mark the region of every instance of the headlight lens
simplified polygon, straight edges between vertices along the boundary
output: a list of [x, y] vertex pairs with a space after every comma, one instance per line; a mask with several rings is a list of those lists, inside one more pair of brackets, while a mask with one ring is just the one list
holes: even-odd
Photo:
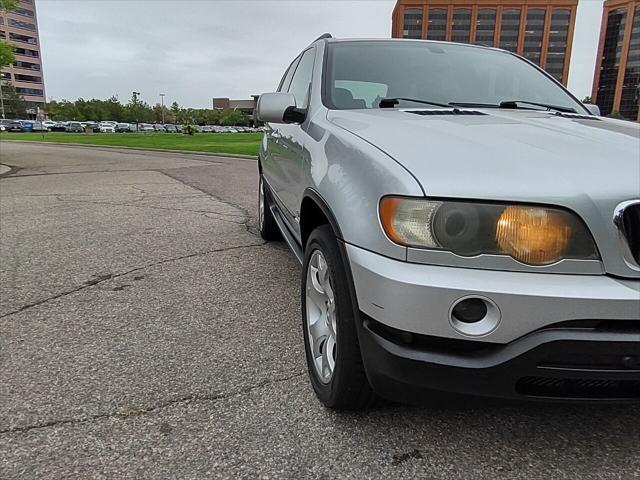
[[572, 228], [570, 224], [561, 213], [536, 207], [510, 206], [504, 209], [497, 222], [496, 235], [497, 242], [502, 251], [506, 252], [519, 261], [529, 264], [546, 264], [558, 261], [566, 253], [572, 233]]
[[548, 265], [565, 258], [584, 259], [599, 259], [595, 244], [586, 227], [576, 215], [562, 210], [544, 207], [446, 201], [434, 201], [422, 199], [395, 197], [384, 197], [380, 203], [380, 219], [385, 232], [392, 241], [403, 246], [447, 250], [462, 256], [474, 256], [482, 254], [508, 255], [523, 263], [533, 265]]

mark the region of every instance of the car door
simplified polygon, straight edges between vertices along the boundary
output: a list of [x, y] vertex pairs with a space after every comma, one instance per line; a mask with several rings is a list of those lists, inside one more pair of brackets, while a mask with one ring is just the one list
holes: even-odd
[[[279, 200], [284, 208], [284, 214], [291, 227], [297, 232], [300, 200], [300, 193], [303, 189], [302, 158], [306, 124], [269, 124], [272, 130], [270, 134], [271, 172], [274, 181], [270, 185], [275, 190]], [[292, 93], [295, 97], [297, 107], [303, 109], [308, 108], [309, 98], [309, 92], [315, 59], [315, 47], [311, 47], [301, 54], [298, 61], [291, 65], [295, 68], [293, 75], [286, 75], [280, 91]], [[268, 176], [268, 181], [272, 180]], [[290, 76], [290, 82], [287, 81]]]
[[[282, 170], [282, 160], [286, 155], [286, 151], [281, 143], [284, 124], [268, 123], [265, 126], [265, 136], [267, 144], [266, 150], [267, 154], [263, 161], [263, 168], [264, 176], [272, 191], [275, 195], [275, 199], [281, 208], [283, 205], [282, 197], [284, 185], [287, 179]], [[301, 55], [294, 59], [285, 73], [277, 90], [279, 92], [288, 92], [290, 84], [301, 57]]]

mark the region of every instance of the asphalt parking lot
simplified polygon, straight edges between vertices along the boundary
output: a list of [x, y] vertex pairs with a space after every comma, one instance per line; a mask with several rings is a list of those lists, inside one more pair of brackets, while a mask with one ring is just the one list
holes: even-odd
[[2, 142], [0, 146], [0, 163], [16, 167], [0, 180], [0, 479], [63, 478], [252, 478], [627, 479], [640, 478], [640, 409], [636, 406], [590, 406], [511, 404], [464, 399], [417, 408], [392, 405], [361, 413], [334, 413], [321, 407], [306, 379], [299, 315], [299, 265], [281, 242], [265, 245], [255, 231], [257, 169], [255, 161], [208, 156]]

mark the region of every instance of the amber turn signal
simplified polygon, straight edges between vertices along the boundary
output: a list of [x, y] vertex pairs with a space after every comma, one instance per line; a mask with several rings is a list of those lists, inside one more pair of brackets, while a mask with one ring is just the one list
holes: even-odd
[[497, 222], [496, 231], [496, 240], [501, 250], [515, 259], [523, 263], [533, 265], [546, 265], [554, 263], [560, 260], [566, 252], [572, 232], [570, 227], [560, 213], [537, 207], [509, 206], [504, 209]]
[[394, 227], [395, 212], [401, 201], [399, 198], [387, 197], [381, 201], [379, 206], [380, 218], [382, 225], [389, 238], [396, 243], [401, 244], [403, 243], [402, 239], [396, 230], [395, 225]]

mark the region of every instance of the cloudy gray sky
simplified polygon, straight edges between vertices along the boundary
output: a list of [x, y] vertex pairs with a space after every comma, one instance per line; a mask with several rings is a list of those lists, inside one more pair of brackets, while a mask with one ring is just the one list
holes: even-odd
[[[165, 93], [167, 102], [177, 101], [183, 106], [208, 107], [213, 96], [240, 98], [274, 89], [287, 65], [303, 47], [325, 31], [339, 37], [390, 37], [391, 15], [395, 0], [129, 0], [37, 0], [46, 87], [49, 99], [104, 98], [114, 95], [125, 101], [129, 99], [133, 90], [141, 91], [141, 98], [150, 103], [159, 102], [159, 93]], [[579, 97], [590, 95], [603, 0], [579, 0], [579, 5], [570, 75], [569, 88]]]

